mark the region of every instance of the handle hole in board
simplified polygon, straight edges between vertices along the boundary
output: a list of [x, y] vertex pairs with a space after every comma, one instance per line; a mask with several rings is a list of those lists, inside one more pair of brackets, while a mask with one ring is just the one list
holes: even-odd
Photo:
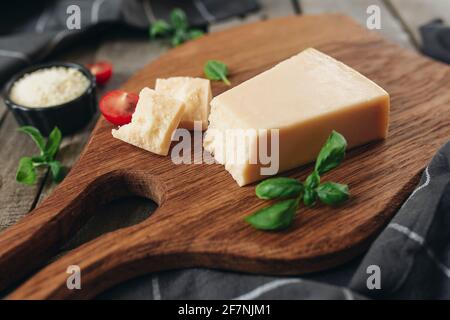
[[0, 298], [5, 296], [44, 266], [60, 258], [70, 251], [85, 243], [93, 240], [106, 233], [138, 224], [149, 218], [165, 200], [166, 189], [164, 184], [156, 177], [141, 171], [115, 170], [98, 177], [91, 181], [79, 195], [69, 203], [65, 207], [58, 215], [62, 218], [54, 225], [59, 231], [59, 238], [58, 249], [42, 263], [41, 267], [33, 271], [17, 282], [10, 285], [4, 290], [0, 292]]
[[83, 203], [74, 204], [73, 211], [77, 211], [84, 210], [85, 212], [79, 214], [82, 216], [75, 231], [68, 232], [72, 235], [70, 239], [61, 244], [61, 252], [74, 249], [82, 244], [92, 240], [106, 233], [134, 225], [138, 224], [150, 217], [152, 214], [164, 200], [165, 196], [165, 187], [159, 180], [153, 176], [140, 171], [134, 171], [118, 170], [99, 177], [87, 186], [83, 199], [76, 200]]
[[150, 199], [136, 196], [131, 196], [129, 197], [120, 198], [112, 200], [112, 201], [101, 206], [97, 211], [65, 245], [60, 249], [64, 252], [68, 250], [72, 250], [83, 244], [96, 238], [106, 233], [137, 224], [147, 219], [159, 207], [156, 203]]

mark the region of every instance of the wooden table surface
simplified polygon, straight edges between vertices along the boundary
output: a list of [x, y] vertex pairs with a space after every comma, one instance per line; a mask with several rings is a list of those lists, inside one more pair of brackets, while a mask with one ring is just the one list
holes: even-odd
[[[380, 6], [381, 12], [382, 29], [377, 31], [387, 38], [405, 47], [416, 51], [420, 45], [419, 26], [435, 18], [441, 18], [450, 24], [450, 0], [335, 0], [261, 0], [262, 8], [259, 12], [243, 18], [237, 18], [213, 24], [208, 31], [214, 32], [242, 24], [286, 15], [333, 12], [344, 12], [365, 26], [368, 15], [366, 11], [368, 6], [374, 4]], [[21, 156], [35, 154], [37, 150], [30, 138], [15, 131], [18, 127], [11, 113], [7, 111], [4, 105], [0, 102], [0, 171], [0, 232], [15, 223], [42, 201], [54, 188], [47, 172], [42, 172], [36, 186], [26, 186], [16, 183], [15, 174], [18, 162]], [[171, 48], [161, 41], [150, 41], [144, 37], [129, 37], [123, 36], [106, 37], [101, 41], [94, 40], [80, 45], [54, 59], [76, 62], [81, 64], [103, 59], [111, 61], [114, 66], [114, 74], [112, 80], [98, 92], [99, 97], [105, 92], [118, 87], [137, 70]], [[104, 207], [99, 214], [92, 218], [67, 246], [66, 251], [103, 233], [136, 223], [147, 217], [155, 209], [155, 205], [150, 199], [130, 198], [111, 203]], [[91, 122], [83, 131], [64, 139], [57, 158], [69, 169], [77, 159], [89, 136], [96, 119]]]

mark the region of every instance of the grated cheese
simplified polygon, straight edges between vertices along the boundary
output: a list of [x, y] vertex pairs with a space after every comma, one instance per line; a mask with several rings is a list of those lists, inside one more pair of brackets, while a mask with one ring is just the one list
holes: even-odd
[[89, 79], [78, 70], [74, 68], [62, 67], [52, 67], [35, 71], [25, 75], [14, 83], [10, 92], [10, 98], [14, 103], [28, 107], [48, 107], [62, 104], [75, 99], [84, 93], [90, 84]]

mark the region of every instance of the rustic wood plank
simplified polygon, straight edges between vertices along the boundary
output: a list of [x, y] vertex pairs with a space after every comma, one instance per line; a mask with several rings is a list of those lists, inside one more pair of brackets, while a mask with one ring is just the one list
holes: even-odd
[[[7, 117], [7, 113], [9, 112], [2, 96], [0, 94], [0, 127], [1, 127], [3, 123], [6, 119]], [[1, 157], [0, 155], [0, 159], [1, 161]], [[2, 85], [6, 85], [6, 82], [5, 84]], [[1, 213], [0, 215], [1, 217]]]
[[236, 18], [230, 19], [226, 21], [213, 24], [209, 29], [210, 32], [215, 32], [223, 30], [242, 24], [278, 17], [292, 15], [296, 14], [294, 4], [293, 6], [292, 0], [260, 0], [261, 9], [259, 12], [249, 15], [244, 18]]
[[32, 140], [24, 134], [17, 132], [18, 126], [11, 112], [9, 112], [5, 114], [5, 118], [0, 128], [0, 160], [2, 164], [0, 168], [0, 233], [9, 226], [15, 223], [27, 213], [32, 207], [39, 192], [42, 183], [46, 174], [46, 170], [40, 171], [38, 183], [33, 186], [28, 186], [20, 184], [15, 181], [15, 176], [17, 167], [19, 160], [22, 156], [31, 156], [39, 151]]
[[7, 110], [7, 108], [2, 98], [0, 101], [0, 125], [1, 127], [1, 123], [5, 118]]
[[443, 19], [448, 25], [450, 22], [450, 0], [444, 0], [434, 1], [426, 0], [387, 0], [387, 3], [389, 3], [394, 11], [402, 21], [406, 30], [411, 34], [416, 44], [420, 46], [422, 42], [419, 31], [419, 27], [424, 24], [429, 22], [434, 19], [439, 18]]
[[[74, 250], [41, 270], [14, 292], [9, 298], [70, 298], [89, 297], [118, 282], [146, 273], [169, 269], [202, 266], [258, 273], [293, 274], [316, 271], [343, 263], [363, 252], [413, 189], [422, 170], [441, 145], [448, 139], [450, 119], [442, 116], [447, 111], [450, 97], [446, 84], [450, 81], [450, 68], [384, 40], [341, 15], [317, 17], [303, 16], [266, 21], [235, 28], [193, 41], [167, 53], [134, 75], [122, 88], [129, 90], [139, 90], [143, 84], [154, 83], [155, 78], [177, 75], [196, 76], [201, 74], [204, 61], [212, 54], [229, 65], [232, 85], [237, 85], [307, 47], [312, 46], [342, 61], [369, 77], [388, 91], [392, 99], [389, 137], [384, 141], [363, 146], [349, 151], [344, 164], [323, 178], [349, 183], [353, 197], [338, 209], [321, 206], [314, 208], [302, 208], [291, 227], [283, 232], [260, 232], [245, 224], [243, 217], [268, 204], [255, 197], [253, 185], [240, 188], [222, 166], [205, 164], [175, 165], [169, 157], [158, 156], [111, 137], [111, 125], [100, 119], [87, 149], [69, 177], [25, 220], [6, 231], [0, 238], [0, 287], [12, 279], [7, 276], [35, 267], [60, 244], [64, 243], [89, 215], [95, 214], [97, 205], [129, 192], [152, 198], [161, 205], [150, 218], [137, 225], [109, 233]], [[69, 264], [78, 264], [83, 271], [83, 290], [67, 290], [65, 270]], [[311, 165], [292, 170], [285, 175], [303, 179], [311, 171]], [[214, 96], [230, 88], [221, 82], [212, 82]], [[348, 128], [339, 128], [346, 136]], [[420, 69], [420, 77], [414, 71]]]
[[343, 1], [321, 0], [300, 0], [301, 7], [304, 14], [311, 14], [337, 12], [340, 12], [350, 16], [365, 27], [368, 15], [366, 11], [369, 5], [377, 5], [381, 11], [381, 30], [375, 30], [385, 37], [399, 44], [404, 47], [410, 48], [414, 48], [409, 38], [409, 36], [403, 29], [401, 23], [394, 16], [382, 0], [347, 0]]
[[165, 41], [150, 41], [149, 39], [140, 37], [133, 37], [129, 38], [121, 37], [122, 38], [108, 39], [98, 50], [95, 56], [96, 60], [109, 60], [114, 65], [114, 76], [105, 88], [100, 88], [100, 94], [110, 90], [118, 88], [124, 82], [145, 65], [158, 57], [170, 48]]
[[[9, 226], [14, 224], [34, 208], [39, 199], [40, 192], [45, 189], [44, 185], [48, 184], [47, 170], [41, 170], [38, 182], [35, 186], [25, 186], [20, 184], [15, 181], [15, 174], [18, 162], [21, 156], [36, 154], [37, 150], [30, 138], [23, 134], [16, 132], [18, 126], [12, 114], [8, 111], [5, 116], [0, 128], [0, 147], [3, 151], [0, 155], [0, 160], [3, 164], [1, 169], [0, 204], [0, 232]], [[93, 54], [93, 48], [96, 48], [96, 42], [89, 42], [73, 49], [62, 60], [71, 61], [81, 63], [88, 61]], [[73, 137], [63, 139], [62, 143], [63, 147], [63, 151], [58, 157], [63, 160], [67, 157], [64, 150], [70, 143]], [[58, 60], [62, 57], [57, 56], [50, 59], [54, 60]], [[93, 119], [91, 126], [96, 122]]]

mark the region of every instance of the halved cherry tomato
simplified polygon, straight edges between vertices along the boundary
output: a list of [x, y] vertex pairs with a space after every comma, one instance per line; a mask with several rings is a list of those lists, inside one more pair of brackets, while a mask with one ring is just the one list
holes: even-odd
[[102, 85], [106, 83], [111, 78], [112, 74], [113, 67], [112, 64], [106, 61], [100, 61], [95, 63], [86, 65], [86, 66], [95, 77], [96, 79], [97, 84]]
[[131, 93], [121, 90], [113, 90], [108, 93], [102, 97], [99, 103], [99, 108], [105, 119], [115, 125], [123, 125], [127, 124], [131, 122], [132, 114], [134, 113], [139, 97], [137, 94]]

